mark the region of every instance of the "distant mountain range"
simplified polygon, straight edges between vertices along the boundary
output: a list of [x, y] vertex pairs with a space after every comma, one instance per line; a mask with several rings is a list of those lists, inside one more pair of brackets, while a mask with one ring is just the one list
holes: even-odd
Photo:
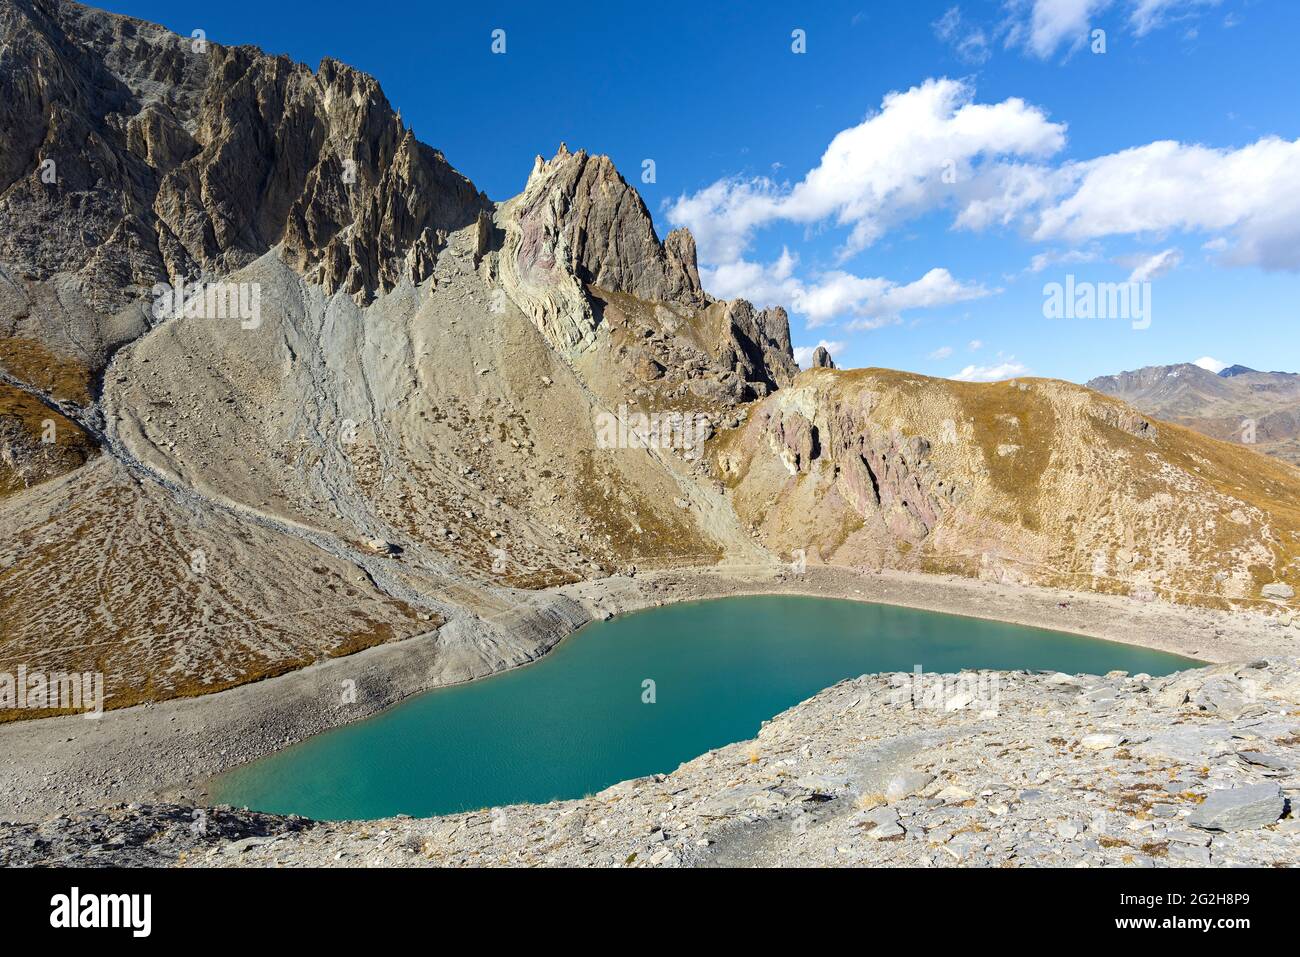
[[1147, 414], [1194, 429], [1212, 437], [1248, 445], [1295, 464], [1300, 464], [1300, 375], [1287, 372], [1261, 372], [1242, 365], [1231, 365], [1215, 373], [1190, 362], [1164, 366], [1152, 366], [1090, 380], [1086, 387], [1119, 398]]

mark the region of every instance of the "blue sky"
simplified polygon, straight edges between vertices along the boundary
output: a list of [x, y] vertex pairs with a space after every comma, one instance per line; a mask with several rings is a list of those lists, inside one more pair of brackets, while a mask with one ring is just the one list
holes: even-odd
[[[1300, 371], [1300, 76], [1296, 64], [1300, 5], [1286, 0], [1023, 0], [709, 4], [676, 2], [565, 4], [565, 14], [540, 4], [174, 2], [115, 0], [107, 8], [229, 44], [252, 43], [315, 66], [327, 54], [375, 75], [412, 128], [497, 201], [521, 190], [535, 154], [552, 155], [559, 143], [608, 154], [641, 191], [663, 235], [676, 224], [694, 229], [709, 291], [787, 305], [796, 346], [833, 343], [841, 366], [878, 365], [970, 379], [1029, 374], [1073, 379], [1206, 356], [1261, 368]], [[1044, 286], [1071, 275], [1077, 283], [1150, 281], [1150, 325], [1123, 319], [1044, 319]], [[505, 54], [491, 52], [494, 29], [505, 30]], [[655, 182], [641, 181], [645, 159], [654, 160]], [[794, 30], [804, 30], [805, 52], [795, 53]]]

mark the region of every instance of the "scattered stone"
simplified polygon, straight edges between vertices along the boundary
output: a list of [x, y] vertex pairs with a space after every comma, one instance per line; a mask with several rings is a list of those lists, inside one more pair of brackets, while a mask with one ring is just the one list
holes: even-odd
[[1281, 772], [1290, 771], [1293, 763], [1274, 754], [1255, 751], [1238, 751], [1237, 756], [1249, 764]]
[[1211, 852], [1209, 848], [1184, 844], [1171, 844], [1167, 851], [1169, 857], [1176, 860], [1180, 860], [1199, 865], [1209, 865], [1211, 861]]
[[975, 796], [971, 792], [959, 787], [950, 785], [939, 791], [935, 796], [941, 804], [959, 804], [971, 799]]

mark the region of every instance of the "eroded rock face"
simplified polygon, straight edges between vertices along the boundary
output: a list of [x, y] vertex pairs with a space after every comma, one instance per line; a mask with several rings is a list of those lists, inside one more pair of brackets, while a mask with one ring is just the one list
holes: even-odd
[[758, 421], [766, 426], [770, 444], [792, 476], [809, 472], [819, 458], [834, 480], [835, 489], [861, 519], [882, 521], [893, 538], [916, 545], [929, 534], [956, 495], [955, 486], [939, 477], [929, 460], [932, 444], [922, 436], [905, 437], [896, 430], [888, 430], [845, 409], [840, 409], [837, 421], [824, 434], [800, 409], [778, 405], [760, 412]]
[[160, 27], [54, 0], [34, 0], [0, 8], [4, 55], [0, 63], [0, 139], [8, 144], [0, 158], [0, 258], [43, 280], [56, 273], [77, 273], [93, 305], [109, 312], [131, 302], [155, 283], [231, 272], [281, 243], [296, 266], [312, 272], [329, 291], [342, 290], [362, 301], [408, 277], [418, 282], [428, 275], [443, 234], [473, 222], [488, 201], [436, 151], [415, 141], [372, 78], [335, 61], [323, 60], [317, 73], [286, 58], [177, 36]]
[[738, 299], [727, 303], [725, 331], [716, 348], [716, 353], [724, 365], [729, 365], [747, 381], [761, 383], [765, 388], [760, 395], [789, 384], [798, 372], [791, 347], [788, 315], [781, 306], [757, 310], [746, 300]]
[[503, 206], [502, 215], [506, 236], [499, 269], [503, 287], [556, 346], [565, 351], [581, 351], [593, 345], [598, 316], [588, 291], [592, 287], [612, 293], [624, 293], [646, 303], [672, 303], [687, 309], [702, 308], [709, 302], [700, 285], [693, 238], [684, 230], [676, 230], [662, 244], [655, 233], [653, 222], [639, 195], [619, 174], [608, 157], [572, 153], [563, 145], [549, 162], [538, 156], [523, 193]]
[[808, 469], [821, 450], [817, 430], [807, 418], [797, 411], [766, 413], [768, 429], [773, 445], [792, 475]]

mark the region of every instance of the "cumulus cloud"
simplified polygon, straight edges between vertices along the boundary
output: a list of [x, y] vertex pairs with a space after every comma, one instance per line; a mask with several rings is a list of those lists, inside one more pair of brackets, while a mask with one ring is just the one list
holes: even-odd
[[796, 184], [779, 185], [766, 178], [721, 180], [696, 193], [679, 197], [667, 211], [671, 223], [692, 228], [705, 264], [733, 264], [744, 271], [743, 256], [754, 230], [779, 220], [812, 226], [829, 220], [851, 231], [842, 251], [850, 254], [875, 241], [887, 228], [947, 205], [955, 208], [953, 227], [974, 230], [1017, 225], [1039, 242], [1065, 244], [1075, 251], [1044, 253], [1030, 268], [1097, 255], [1085, 245], [1113, 235], [1164, 235], [1174, 231], [1223, 233], [1232, 244], [1220, 254], [1221, 263], [1284, 270], [1300, 270], [1300, 176], [1300, 141], [1269, 136], [1235, 150], [1163, 140], [1085, 160], [1055, 165], [1043, 161], [1064, 147], [1065, 125], [1049, 121], [1043, 112], [1014, 97], [995, 104], [976, 103], [968, 85], [943, 78], [885, 97], [880, 112], [835, 136], [816, 167]]
[[942, 360], [951, 356], [955, 350], [950, 346], [943, 346], [928, 354], [927, 358], [931, 360]]
[[[1270, 136], [1234, 149], [1160, 140], [1092, 158], [1062, 162], [1054, 159], [1065, 147], [1065, 124], [1051, 121], [1043, 110], [1017, 97], [981, 104], [968, 84], [943, 77], [885, 96], [878, 111], [832, 138], [817, 164], [800, 179], [778, 183], [767, 177], [723, 179], [667, 205], [667, 217], [674, 226], [689, 226], [696, 237], [705, 288], [724, 299], [742, 296], [760, 305], [782, 304], [805, 319], [807, 329], [842, 320], [848, 329], [871, 329], [899, 322], [905, 311], [946, 306], [1000, 292], [957, 278], [941, 266], [908, 283], [846, 269], [801, 270], [798, 254], [785, 248], [774, 262], [755, 261], [746, 255], [755, 232], [774, 223], [797, 224], [809, 232], [830, 226], [848, 231], [840, 249], [840, 263], [899, 225], [942, 209], [952, 211], [952, 229], [978, 231], [1009, 227], [1046, 246], [1027, 267], [1034, 272], [1059, 264], [1103, 259], [1102, 241], [1120, 236], [1165, 240], [1171, 234], [1191, 234], [1220, 265], [1300, 271], [1300, 150], [1300, 141]], [[1183, 254], [1173, 247], [1129, 265], [1135, 280], [1147, 281], [1178, 267]], [[1166, 4], [1148, 8], [1149, 15], [1173, 16], [1180, 6]]]
[[904, 285], [890, 283], [885, 287], [866, 296], [852, 305], [852, 311], [860, 317], [849, 323], [849, 328], [872, 328], [889, 321], [894, 321], [905, 311], [939, 307], [986, 297], [994, 293], [979, 283], [965, 283], [955, 279], [947, 269], [938, 267], [930, 270], [918, 280]]
[[1293, 173], [1300, 165], [1300, 142], [1268, 137], [1236, 150], [1160, 141], [1067, 166], [1062, 173], [1073, 182], [1066, 194], [1042, 210], [1032, 236], [1039, 240], [1082, 241], [1119, 234], [1162, 234], [1172, 231], [1230, 231], [1237, 241], [1223, 258], [1232, 265], [1257, 265], [1267, 269], [1300, 269], [1300, 178]]
[[938, 307], [985, 297], [995, 292], [978, 283], [958, 281], [946, 268], [934, 268], [912, 283], [901, 283], [882, 277], [864, 277], [840, 270], [820, 272], [805, 280], [793, 275], [798, 258], [784, 249], [781, 256], [769, 265], [742, 259], [715, 267], [705, 267], [700, 269], [703, 285], [720, 298], [743, 297], [758, 306], [783, 305], [804, 318], [808, 328], [816, 328], [837, 319], [850, 319], [849, 329], [871, 329], [898, 322], [902, 313], [909, 310]]
[[[817, 165], [799, 183], [779, 185], [766, 177], [722, 179], [694, 194], [680, 196], [667, 211], [672, 224], [691, 228], [703, 261], [715, 264], [740, 259], [755, 228], [777, 221], [811, 224], [830, 219], [850, 230], [844, 253], [858, 252], [879, 238], [890, 225], [967, 195], [1015, 193], [1016, 173], [1002, 168], [1004, 159], [1046, 157], [1060, 150], [1065, 142], [1065, 125], [1049, 121], [1043, 111], [1016, 97], [994, 104], [974, 103], [974, 90], [964, 82], [934, 78], [905, 91], [886, 95], [879, 111], [833, 138]], [[982, 223], [1010, 213], [992, 207], [978, 216]]]
[[987, 366], [968, 365], [955, 375], [949, 378], [959, 381], [976, 382], [987, 382], [1013, 378], [1027, 374], [1030, 370], [1012, 356], [995, 365]]
[[777, 305], [790, 306], [792, 297], [803, 285], [792, 275], [799, 258], [784, 248], [776, 261], [766, 265], [741, 258], [712, 267], [702, 267], [700, 271], [702, 283], [712, 294], [724, 299], [742, 297], [759, 306]]
[[824, 347], [833, 358], [838, 356], [844, 349], [846, 343], [839, 341], [830, 341], [823, 339], [814, 346], [802, 346], [794, 347], [793, 352], [795, 360], [801, 367], [806, 366], [810, 363], [813, 355], [818, 347]]
[[1140, 256], [1130, 262], [1132, 269], [1128, 282], [1145, 282], [1153, 280], [1171, 271], [1182, 262], [1182, 252], [1175, 248], [1170, 248], [1148, 256]]
[[973, 339], [968, 344], [967, 348], [971, 351], [977, 351], [982, 348], [983, 342], [977, 339]]
[[1204, 356], [1194, 361], [1193, 364], [1212, 373], [1217, 374], [1229, 365], [1228, 364], [1209, 356]]

